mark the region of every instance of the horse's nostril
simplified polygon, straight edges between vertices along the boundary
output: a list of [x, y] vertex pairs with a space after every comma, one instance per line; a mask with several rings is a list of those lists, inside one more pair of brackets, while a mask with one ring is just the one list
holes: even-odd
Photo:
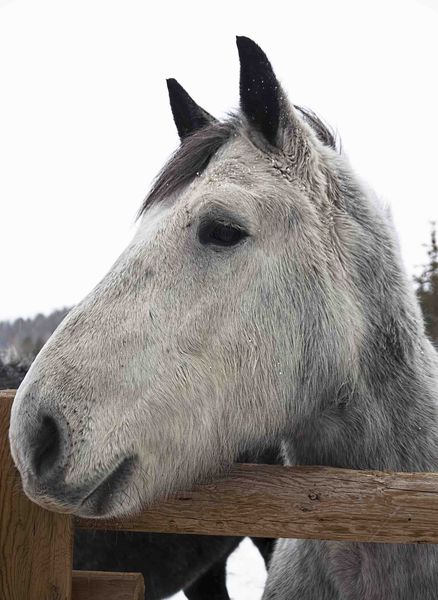
[[55, 419], [49, 416], [45, 416], [39, 429], [36, 436], [35, 445], [33, 456], [33, 468], [34, 472], [37, 477], [44, 477], [49, 475], [57, 465], [62, 453], [62, 437], [60, 429]]

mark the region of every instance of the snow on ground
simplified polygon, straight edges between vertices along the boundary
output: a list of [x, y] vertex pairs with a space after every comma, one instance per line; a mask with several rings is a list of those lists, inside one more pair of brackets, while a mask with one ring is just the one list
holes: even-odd
[[[230, 556], [227, 563], [227, 585], [229, 594], [232, 600], [260, 600], [262, 595], [266, 579], [266, 571], [264, 562], [259, 552], [249, 538], [245, 538], [236, 550]], [[186, 596], [181, 592], [171, 598], [173, 600], [185, 600]]]
[[255, 546], [249, 538], [245, 538], [233, 554], [229, 558], [227, 564], [227, 586], [231, 600], [259, 600], [262, 596], [267, 574], [264, 561], [261, 555]]

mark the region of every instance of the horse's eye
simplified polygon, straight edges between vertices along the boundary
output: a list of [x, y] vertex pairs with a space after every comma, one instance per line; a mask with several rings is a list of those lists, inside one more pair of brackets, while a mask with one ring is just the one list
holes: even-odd
[[202, 244], [210, 244], [220, 246], [233, 246], [243, 239], [248, 236], [247, 232], [238, 226], [236, 225], [215, 221], [217, 222], [212, 222], [201, 225], [199, 232], [199, 239]]

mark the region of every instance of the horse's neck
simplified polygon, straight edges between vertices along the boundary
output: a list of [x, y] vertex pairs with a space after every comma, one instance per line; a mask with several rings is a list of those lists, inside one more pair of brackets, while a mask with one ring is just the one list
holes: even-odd
[[416, 341], [415, 353], [407, 364], [399, 364], [395, 361], [391, 369], [386, 368], [384, 378], [381, 369], [373, 364], [365, 364], [355, 389], [341, 398], [333, 398], [333, 402], [325, 401], [314, 415], [297, 421], [286, 440], [286, 454], [291, 464], [321, 464], [348, 468], [413, 471], [425, 471], [438, 470], [438, 374], [436, 353], [427, 340], [422, 337]]
[[[437, 405], [438, 379], [436, 355], [429, 343], [423, 339], [424, 348], [419, 350], [409, 368], [394, 370], [390, 377], [369, 384], [373, 364], [366, 367], [357, 390], [348, 397], [343, 397], [341, 402], [326, 403], [320, 412], [297, 423], [285, 441], [286, 454], [291, 464], [322, 464], [347, 468], [410, 471], [438, 471], [438, 424]], [[304, 588], [299, 587], [305, 580], [294, 572], [290, 597], [295, 597], [293, 585], [300, 591], [299, 597], [308, 600], [322, 596], [323, 590], [317, 587], [320, 573], [326, 573], [328, 580], [334, 582], [336, 591], [330, 592], [324, 588], [324, 598], [351, 600], [374, 600], [378, 599], [403, 600], [434, 598], [438, 583], [438, 546], [432, 545], [426, 547], [405, 545], [326, 542], [307, 540], [295, 548], [290, 545], [281, 560], [285, 571], [297, 560], [303, 561], [309, 571], [316, 568], [315, 589], [309, 589], [307, 595], [300, 590], [308, 588], [307, 578]], [[379, 371], [377, 367], [374, 374], [379, 379]]]

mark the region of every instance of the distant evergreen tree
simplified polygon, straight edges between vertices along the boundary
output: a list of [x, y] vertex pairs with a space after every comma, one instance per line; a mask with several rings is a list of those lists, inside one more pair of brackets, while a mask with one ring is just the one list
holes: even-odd
[[51, 314], [47, 316], [40, 314], [33, 318], [19, 318], [12, 322], [8, 321], [0, 322], [0, 357], [6, 360], [10, 353], [16, 352], [21, 359], [31, 362], [47, 340], [66, 315], [70, 309], [64, 308], [52, 312]]
[[65, 308], [53, 311], [48, 317], [40, 314], [33, 318], [24, 319], [19, 318], [12, 322], [6, 321], [0, 323], [0, 389], [17, 388], [21, 382], [33, 361], [47, 340], [66, 315], [70, 309]]
[[34, 344], [31, 336], [26, 336], [21, 342], [17, 349], [19, 354], [21, 358], [25, 360], [26, 363], [31, 363], [34, 357]]
[[27, 336], [19, 342], [16, 348], [16, 352], [19, 357], [19, 362], [29, 366], [33, 361], [37, 355], [44, 345], [45, 341], [41, 336], [34, 340], [32, 336]]
[[430, 242], [427, 246], [428, 262], [419, 276], [415, 278], [417, 285], [417, 293], [422, 309], [425, 321], [426, 331], [430, 338], [438, 345], [438, 248], [436, 222], [432, 223]]
[[33, 353], [35, 357], [40, 351], [44, 345], [45, 342], [43, 338], [39, 336], [33, 344]]
[[14, 389], [18, 388], [26, 373], [28, 367], [21, 364], [4, 364], [0, 358], [0, 390], [5, 389]]

